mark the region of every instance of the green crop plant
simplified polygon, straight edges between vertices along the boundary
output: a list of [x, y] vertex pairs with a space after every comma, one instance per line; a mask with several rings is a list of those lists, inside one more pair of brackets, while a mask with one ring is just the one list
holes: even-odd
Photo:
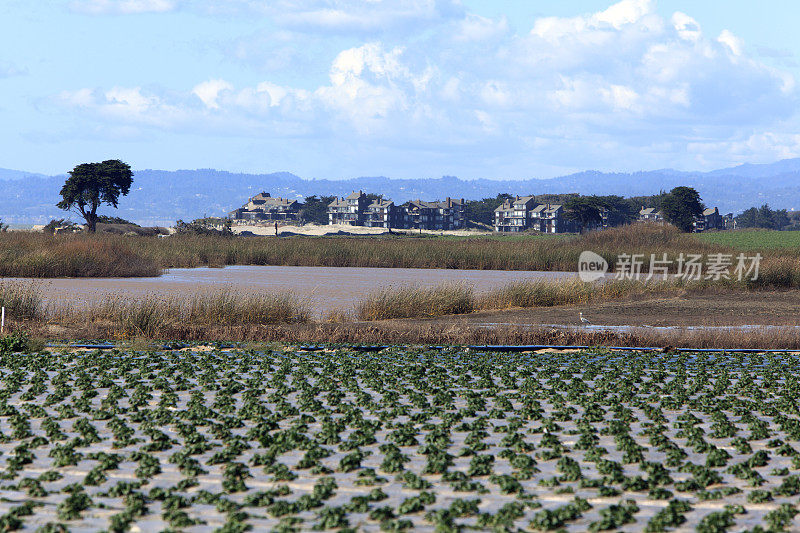
[[532, 529], [549, 531], [552, 530], [560, 529], [566, 524], [581, 517], [583, 513], [592, 507], [587, 501], [577, 497], [574, 502], [564, 505], [552, 510], [545, 510], [537, 512], [529, 524]]
[[[190, 527], [205, 518], [197, 506], [212, 505], [223, 521], [214, 526], [228, 532], [264, 528], [281, 531], [354, 526], [364, 519], [385, 530], [558, 528], [659, 530], [733, 528], [741, 511], [764, 517], [764, 528], [792, 530], [793, 501], [800, 493], [796, 444], [799, 440], [800, 357], [793, 354], [683, 354], [590, 352], [509, 354], [398, 346], [375, 353], [360, 353], [346, 345], [330, 345], [324, 353], [277, 345], [267, 349], [230, 349], [210, 344], [206, 350], [55, 353], [0, 358], [0, 441], [4, 446], [4, 489], [55, 507], [70, 499], [72, 527], [104, 507], [108, 531], [132, 529], [158, 509], [170, 528]], [[662, 509], [644, 521], [634, 508], [647, 499], [662, 500]], [[615, 504], [599, 504], [588, 519], [582, 501], [610, 497]], [[8, 522], [30, 528], [28, 514], [6, 514]], [[548, 497], [580, 496], [553, 506]], [[720, 514], [705, 519], [707, 502]], [[440, 490], [453, 491], [450, 499], [437, 498]], [[139, 481], [119, 479], [132, 470]]]
[[671, 528], [675, 528], [680, 526], [686, 522], [685, 512], [686, 513], [692, 510], [692, 506], [687, 502], [683, 500], [671, 500], [666, 507], [656, 513], [647, 524], [645, 528], [645, 533], [653, 533], [669, 531]]
[[600, 520], [590, 524], [590, 531], [595, 532], [616, 529], [635, 521], [634, 515], [640, 510], [634, 501], [629, 499], [619, 504], [612, 505], [599, 511], [600, 516]]

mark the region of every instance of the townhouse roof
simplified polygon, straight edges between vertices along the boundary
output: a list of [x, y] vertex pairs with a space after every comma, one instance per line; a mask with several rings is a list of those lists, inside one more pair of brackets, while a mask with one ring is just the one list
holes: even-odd
[[252, 202], [259, 205], [268, 206], [283, 206], [287, 207], [293, 204], [297, 203], [297, 200], [277, 197], [270, 197], [272, 198], [267, 198], [260, 202]]
[[447, 207], [447, 208], [455, 206], [460, 206], [464, 204], [464, 199], [456, 199], [448, 197], [445, 201], [441, 201], [437, 202], [436, 203], [443, 207]]
[[523, 205], [535, 200], [535, 196], [517, 196], [512, 202], [513, 205]]
[[260, 209], [272, 207], [289, 207], [299, 202], [295, 199], [276, 197], [271, 197], [269, 193], [262, 192], [249, 199], [248, 203], [253, 205]]
[[361, 191], [355, 192], [355, 191], [348, 195], [345, 199], [349, 200], [362, 198], [361, 197], [366, 195]]
[[446, 209], [458, 206], [463, 206], [465, 203], [464, 199], [458, 199], [448, 198], [444, 200], [429, 201], [413, 200], [406, 203], [411, 207], [416, 207], [422, 209]]
[[431, 209], [437, 207], [437, 202], [432, 202], [424, 201], [417, 199], [419, 200], [412, 200], [408, 202], [409, 207], [414, 207], [422, 209]]

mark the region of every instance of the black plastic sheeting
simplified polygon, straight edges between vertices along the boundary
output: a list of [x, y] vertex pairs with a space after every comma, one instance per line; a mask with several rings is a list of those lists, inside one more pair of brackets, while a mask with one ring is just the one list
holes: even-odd
[[63, 348], [83, 349], [102, 350], [108, 350], [115, 349], [117, 345], [109, 344], [77, 344], [73, 345], [48, 345], [48, 347]]
[[[664, 348], [652, 347], [635, 347], [613, 346], [609, 347], [577, 345], [470, 345], [462, 347], [471, 351], [492, 352], [520, 352], [546, 350], [584, 350], [597, 349], [613, 351], [644, 352], [664, 351]], [[777, 353], [796, 352], [800, 350], [724, 348], [669, 348], [669, 352], [686, 353]], [[48, 345], [48, 347], [61, 348], [103, 350], [110, 350], [118, 347], [112, 344], [75, 344], [73, 345]], [[363, 346], [348, 346], [349, 350], [360, 352], [378, 352], [393, 347], [388, 345], [371, 345]], [[192, 347], [188, 344], [176, 343], [163, 344], [162, 350], [177, 350]], [[327, 346], [315, 345], [299, 346], [299, 351], [320, 351], [325, 350]], [[429, 346], [428, 349], [439, 350], [458, 348], [457, 346]], [[233, 349], [236, 345], [230, 344], [216, 346], [221, 349]]]
[[484, 346], [468, 346], [471, 350], [482, 351], [507, 352], [516, 352], [533, 351], [546, 349], [561, 350], [575, 349], [579, 350], [602, 349], [613, 351], [631, 351], [642, 352], [665, 351], [681, 353], [718, 353], [722, 352], [731, 353], [777, 353], [796, 352], [800, 350], [783, 349], [752, 349], [730, 348], [669, 348], [667, 349], [655, 347], [624, 347], [572, 346], [542, 345], [519, 346], [511, 345], [507, 346], [499, 345], [488, 345]]
[[[644, 352], [664, 351], [664, 348], [654, 347], [635, 347], [613, 346], [609, 347], [580, 345], [470, 345], [461, 347], [473, 351], [506, 352], [520, 352], [544, 350], [586, 350], [597, 349], [613, 351]], [[777, 353], [796, 352], [800, 350], [784, 349], [752, 349], [730, 348], [669, 348], [667, 351], [681, 353], [718, 353], [722, 352], [733, 353]], [[393, 347], [386, 344], [386, 346], [352, 346], [347, 348], [353, 351], [368, 352], [376, 352]], [[323, 351], [326, 346], [300, 346], [300, 351]], [[428, 346], [427, 349], [434, 350], [442, 350], [456, 348], [458, 346]]]

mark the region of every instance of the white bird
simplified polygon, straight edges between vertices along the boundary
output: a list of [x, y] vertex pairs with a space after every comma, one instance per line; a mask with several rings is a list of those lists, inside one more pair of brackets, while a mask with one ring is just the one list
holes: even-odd
[[579, 312], [579, 318], [581, 323], [586, 324], [590, 324], [589, 320], [584, 317], [582, 313], [583, 312]]

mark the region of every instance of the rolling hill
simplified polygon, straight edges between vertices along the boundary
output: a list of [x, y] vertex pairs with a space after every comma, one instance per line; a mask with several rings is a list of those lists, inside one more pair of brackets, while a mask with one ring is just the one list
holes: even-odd
[[[550, 193], [613, 194], [628, 196], [650, 195], [681, 185], [695, 186], [708, 206], [719, 206], [721, 212], [739, 212], [752, 206], [768, 203], [774, 208], [800, 209], [800, 159], [789, 159], [770, 164], [755, 165], [749, 164], [707, 172], [685, 172], [668, 169], [628, 173], [609, 173], [589, 171], [548, 179], [499, 180], [487, 179], [463, 180], [456, 177], [396, 179], [384, 177], [360, 177], [340, 180], [304, 179], [288, 172], [264, 174], [246, 174], [207, 169], [167, 171], [146, 169], [135, 171], [134, 184], [129, 195], [122, 200], [118, 210], [103, 208], [102, 213], [116, 215], [146, 225], [168, 225], [179, 219], [189, 220], [203, 216], [220, 216], [240, 206], [251, 196], [263, 190], [275, 196], [302, 198], [311, 195], [345, 195], [355, 190], [379, 193], [398, 202], [414, 199], [441, 199], [450, 196], [469, 200], [495, 196], [503, 192], [520, 195]], [[51, 219], [64, 217], [65, 213], [55, 207], [65, 175], [50, 176], [0, 168], [0, 218], [7, 223], [28, 224], [45, 223]]]

